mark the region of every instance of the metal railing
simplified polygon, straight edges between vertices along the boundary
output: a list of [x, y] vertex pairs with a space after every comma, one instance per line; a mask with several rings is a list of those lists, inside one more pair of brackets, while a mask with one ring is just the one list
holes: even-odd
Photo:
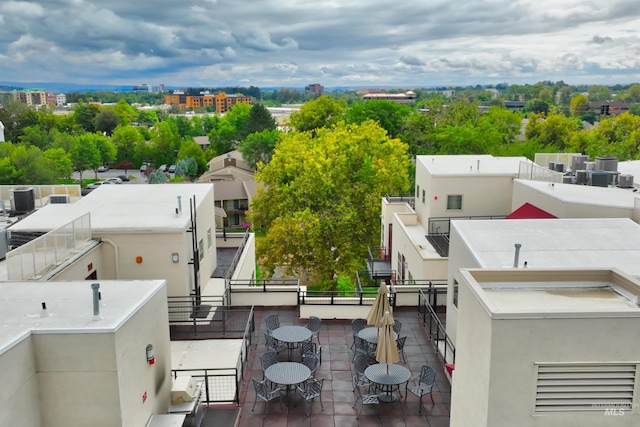
[[168, 301], [170, 336], [172, 340], [190, 340], [224, 338], [241, 338], [245, 329], [245, 325], [252, 312], [245, 308], [235, 308], [225, 305], [222, 297], [204, 296], [198, 297], [192, 296], [169, 296]]
[[288, 292], [297, 291], [299, 284], [299, 279], [286, 279], [272, 279], [250, 280], [228, 280], [228, 288], [233, 292], [254, 292], [258, 291], [265, 292]]
[[247, 363], [249, 353], [253, 340], [255, 329], [254, 306], [249, 311], [242, 336], [242, 344], [235, 368], [201, 369], [173, 369], [172, 374], [174, 378], [181, 375], [188, 375], [195, 378], [202, 378], [204, 381], [204, 394], [203, 403], [209, 405], [213, 403], [240, 403], [240, 393], [243, 383], [243, 378]]
[[[366, 295], [362, 292], [353, 291], [353, 295], [346, 295], [346, 293], [342, 291], [308, 290], [299, 289], [298, 294], [298, 305], [371, 305], [375, 299], [375, 294]], [[391, 306], [395, 308], [396, 302], [396, 293], [389, 291], [389, 301]]]
[[393, 291], [398, 294], [415, 293], [422, 292], [427, 297], [427, 301], [436, 313], [446, 312], [446, 303], [447, 283], [447, 279], [432, 279], [430, 280], [396, 280], [393, 284]]
[[418, 290], [418, 314], [422, 319], [423, 324], [430, 338], [435, 344], [438, 352], [444, 364], [455, 364], [455, 347], [447, 333], [444, 325], [436, 312], [429, 302], [431, 298], [422, 290]]
[[414, 210], [415, 208], [415, 197], [413, 194], [409, 194], [391, 195], [387, 194], [386, 196], [386, 200], [390, 203], [406, 203], [410, 205]]

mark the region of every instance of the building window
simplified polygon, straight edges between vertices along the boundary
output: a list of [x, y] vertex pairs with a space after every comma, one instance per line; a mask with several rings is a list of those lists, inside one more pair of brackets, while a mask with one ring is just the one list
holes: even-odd
[[208, 248], [211, 249], [212, 245], [212, 232], [211, 227], [207, 230]]
[[447, 198], [447, 210], [462, 210], [462, 195], [448, 195]]
[[425, 201], [425, 197], [426, 193], [424, 189], [422, 191], [422, 202], [424, 205]]
[[203, 243], [203, 239], [200, 239], [198, 244], [199, 252], [199, 260], [202, 261], [204, 257]]
[[457, 309], [458, 304], [459, 288], [459, 284], [457, 280], [455, 279], [454, 278], [453, 285], [453, 304], [456, 309]]
[[559, 412], [594, 411], [602, 412], [606, 415], [623, 415], [626, 410], [629, 414], [634, 408], [634, 399], [638, 365], [634, 363], [537, 363], [537, 370], [535, 404], [535, 411], [539, 413]]
[[418, 184], [416, 187], [416, 197], [419, 197], [420, 195], [420, 187]]

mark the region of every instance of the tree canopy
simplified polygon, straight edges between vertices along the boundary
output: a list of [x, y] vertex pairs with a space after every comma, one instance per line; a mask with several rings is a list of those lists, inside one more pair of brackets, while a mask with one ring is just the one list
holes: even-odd
[[379, 234], [380, 199], [387, 193], [396, 194], [407, 190], [409, 184], [407, 146], [397, 139], [390, 139], [385, 130], [371, 120], [360, 124], [346, 124], [342, 121], [330, 128], [320, 128], [313, 132], [295, 132], [283, 135], [270, 162], [258, 171], [256, 180], [263, 183], [254, 198], [249, 216], [255, 228], [262, 229], [266, 235], [258, 244], [256, 250], [265, 275], [272, 273], [276, 266], [283, 266], [287, 272], [296, 274], [301, 280], [327, 287], [335, 287], [335, 278], [341, 275], [353, 276], [354, 272], [362, 267], [368, 247], [376, 244]]

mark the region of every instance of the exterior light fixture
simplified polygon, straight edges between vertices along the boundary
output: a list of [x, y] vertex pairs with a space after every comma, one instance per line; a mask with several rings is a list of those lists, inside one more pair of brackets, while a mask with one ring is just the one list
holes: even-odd
[[148, 344], [146, 347], [146, 356], [148, 364], [153, 365], [155, 362], [155, 358], [153, 352], [153, 346], [152, 344]]
[[179, 261], [179, 254], [177, 253], [172, 253], [171, 258], [173, 263], [178, 263]]
[[142, 263], [143, 259], [141, 256], [136, 256], [135, 260], [138, 264]]

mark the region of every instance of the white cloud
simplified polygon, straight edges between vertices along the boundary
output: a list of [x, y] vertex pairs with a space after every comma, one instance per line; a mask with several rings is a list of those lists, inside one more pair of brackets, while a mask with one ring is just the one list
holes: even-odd
[[328, 87], [339, 85], [387, 85], [425, 87], [446, 83], [471, 84], [493, 81], [528, 82], [558, 78], [570, 83], [613, 83], [610, 76], [629, 78], [640, 74], [640, 9], [633, 0], [612, 0], [605, 2], [590, 0], [515, 0], [400, 2], [388, 0], [319, 0], [312, 2], [285, 0], [253, 0], [243, 7], [228, 0], [155, 0], [151, 3], [127, 0], [26, 0], [0, 2], [0, 76], [6, 81], [50, 81], [59, 80], [122, 84], [144, 81], [180, 86], [187, 85], [213, 86], [235, 84], [302, 86], [317, 81]]

